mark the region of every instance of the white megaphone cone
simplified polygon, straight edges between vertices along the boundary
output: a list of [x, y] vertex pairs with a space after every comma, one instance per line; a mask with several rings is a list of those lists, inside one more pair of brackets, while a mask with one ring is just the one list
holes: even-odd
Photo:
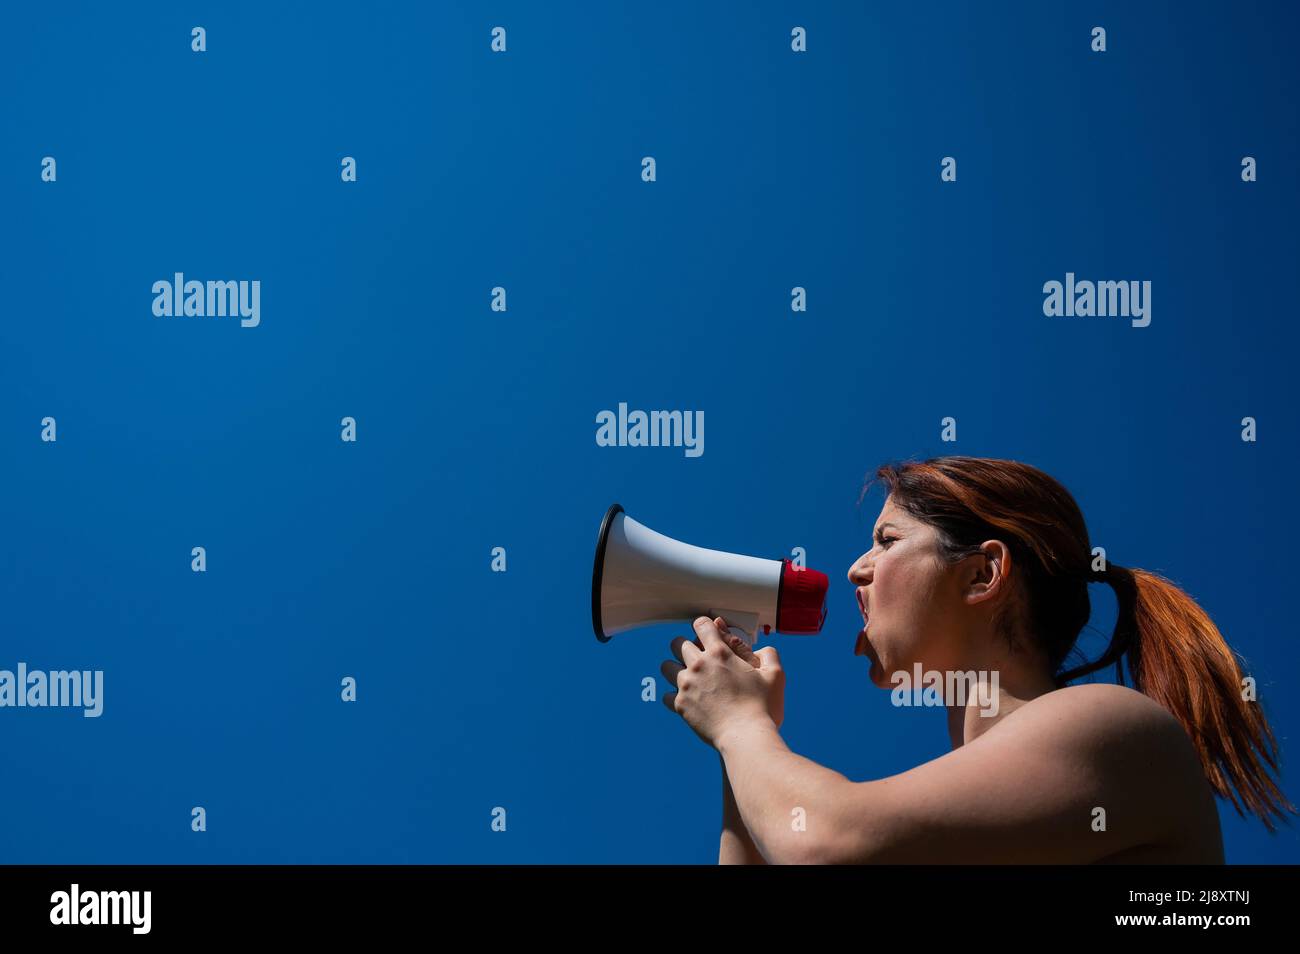
[[758, 636], [771, 633], [814, 634], [820, 631], [825, 617], [824, 601], [828, 586], [828, 576], [815, 570], [797, 568], [788, 560], [765, 559], [693, 546], [658, 533], [629, 517], [617, 503], [610, 507], [601, 524], [593, 571], [592, 612], [594, 633], [602, 643], [621, 631], [644, 625], [719, 616], [752, 647]]

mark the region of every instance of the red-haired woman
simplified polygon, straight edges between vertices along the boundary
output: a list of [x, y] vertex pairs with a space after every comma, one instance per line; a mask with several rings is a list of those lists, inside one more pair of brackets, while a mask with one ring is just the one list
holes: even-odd
[[[663, 701], [720, 753], [725, 786], [720, 863], [994, 862], [1015, 863], [1223, 863], [1215, 794], [1260, 817], [1268, 828], [1294, 809], [1275, 784], [1277, 745], [1259, 704], [1245, 691], [1239, 663], [1214, 624], [1190, 596], [1160, 575], [1094, 559], [1083, 515], [1062, 484], [1036, 468], [1012, 461], [953, 456], [881, 467], [875, 477], [888, 491], [874, 529], [873, 547], [849, 568], [864, 621], [855, 652], [870, 658], [872, 683], [890, 689], [913, 672], [994, 674], [964, 702], [945, 697], [952, 752], [896, 776], [858, 783], [790, 751], [781, 738], [784, 676], [775, 648], [752, 651], [718, 620], [696, 619], [696, 639], [676, 638], [662, 671], [675, 688]], [[1108, 651], [1090, 665], [1062, 668], [1090, 614], [1089, 581], [1114, 586], [1120, 611]], [[1114, 664], [1122, 684], [1069, 684], [1073, 679]], [[1122, 685], [1125, 656], [1135, 689]]]

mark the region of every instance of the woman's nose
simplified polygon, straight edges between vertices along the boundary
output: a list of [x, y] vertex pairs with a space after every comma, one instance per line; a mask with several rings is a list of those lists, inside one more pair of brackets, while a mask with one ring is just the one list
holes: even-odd
[[867, 555], [863, 554], [849, 569], [848, 574], [848, 580], [855, 585], [865, 585], [869, 578]]

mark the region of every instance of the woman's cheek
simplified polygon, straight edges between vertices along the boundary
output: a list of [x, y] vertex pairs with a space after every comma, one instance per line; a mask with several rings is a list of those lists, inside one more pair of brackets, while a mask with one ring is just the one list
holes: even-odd
[[900, 670], [910, 670], [917, 648], [910, 640], [913, 632], [907, 620], [900, 622], [894, 620], [887, 629], [883, 626], [877, 631], [873, 622], [868, 629], [869, 636], [868, 641], [873, 646], [873, 680], [877, 670], [885, 685], [892, 687], [892, 674]]

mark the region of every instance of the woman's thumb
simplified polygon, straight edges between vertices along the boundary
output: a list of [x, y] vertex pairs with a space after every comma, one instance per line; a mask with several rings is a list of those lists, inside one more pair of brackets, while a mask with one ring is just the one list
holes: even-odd
[[757, 661], [757, 668], [774, 669], [780, 670], [781, 666], [779, 655], [776, 648], [770, 645], [759, 648], [756, 653]]

